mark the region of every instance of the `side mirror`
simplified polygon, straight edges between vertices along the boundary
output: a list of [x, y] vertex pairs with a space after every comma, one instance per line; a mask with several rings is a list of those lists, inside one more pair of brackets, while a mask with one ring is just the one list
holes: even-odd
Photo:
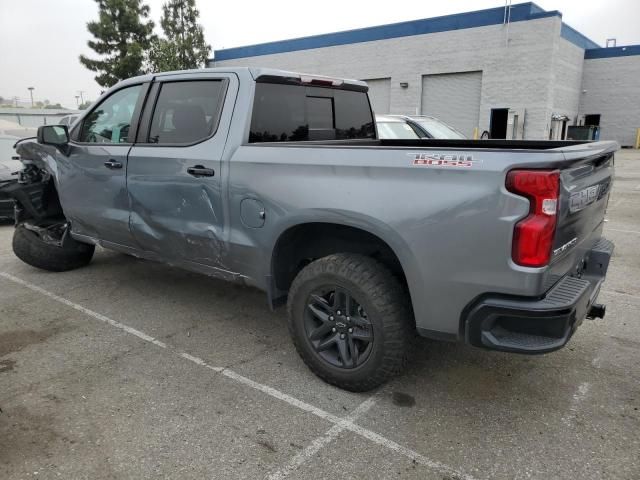
[[64, 125], [46, 125], [38, 127], [37, 134], [37, 140], [38, 144], [51, 145], [58, 147], [62, 147], [67, 145], [69, 141], [68, 127]]

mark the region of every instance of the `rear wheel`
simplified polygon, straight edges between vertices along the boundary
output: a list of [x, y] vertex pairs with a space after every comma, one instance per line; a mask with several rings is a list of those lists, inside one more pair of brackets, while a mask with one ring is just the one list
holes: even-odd
[[312, 262], [299, 273], [291, 286], [288, 303], [290, 332], [299, 354], [312, 371], [327, 382], [351, 391], [365, 391], [376, 387], [399, 373], [406, 364], [410, 348], [413, 326], [408, 296], [399, 283], [383, 265], [369, 257], [353, 254], [335, 254]]
[[91, 260], [95, 249], [94, 245], [77, 242], [69, 236], [66, 222], [51, 223], [38, 225], [24, 223], [17, 226], [14, 232], [12, 247], [16, 256], [24, 262], [34, 267], [50, 271], [61, 272], [76, 269], [87, 265]]

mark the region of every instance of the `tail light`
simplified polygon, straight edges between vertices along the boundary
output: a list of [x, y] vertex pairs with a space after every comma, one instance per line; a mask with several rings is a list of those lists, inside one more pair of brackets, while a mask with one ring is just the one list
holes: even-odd
[[529, 267], [542, 267], [549, 263], [556, 226], [559, 191], [559, 170], [514, 170], [507, 173], [506, 188], [511, 192], [528, 198], [530, 202], [530, 210], [529, 215], [517, 223], [514, 230], [512, 257], [516, 264]]

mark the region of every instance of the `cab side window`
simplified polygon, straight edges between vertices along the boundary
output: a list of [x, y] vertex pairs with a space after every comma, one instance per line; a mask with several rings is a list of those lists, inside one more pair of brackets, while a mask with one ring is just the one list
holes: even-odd
[[107, 98], [96, 107], [84, 120], [80, 134], [79, 141], [89, 143], [132, 143], [133, 139], [129, 139], [130, 128], [135, 108], [142, 89], [142, 85], [136, 85], [119, 90]]
[[221, 80], [206, 80], [204, 81], [188, 81], [164, 82], [161, 87], [153, 115], [150, 128], [148, 142], [159, 144], [192, 144], [203, 140], [211, 136], [216, 129], [225, 89], [225, 82]]

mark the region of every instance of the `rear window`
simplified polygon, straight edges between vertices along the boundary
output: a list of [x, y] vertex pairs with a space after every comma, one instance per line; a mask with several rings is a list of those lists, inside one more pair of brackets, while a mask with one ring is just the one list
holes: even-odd
[[364, 139], [375, 138], [375, 131], [368, 99], [366, 93], [353, 91], [293, 85], [257, 83], [249, 139], [249, 143], [262, 142], [275, 142], [318, 140]]

